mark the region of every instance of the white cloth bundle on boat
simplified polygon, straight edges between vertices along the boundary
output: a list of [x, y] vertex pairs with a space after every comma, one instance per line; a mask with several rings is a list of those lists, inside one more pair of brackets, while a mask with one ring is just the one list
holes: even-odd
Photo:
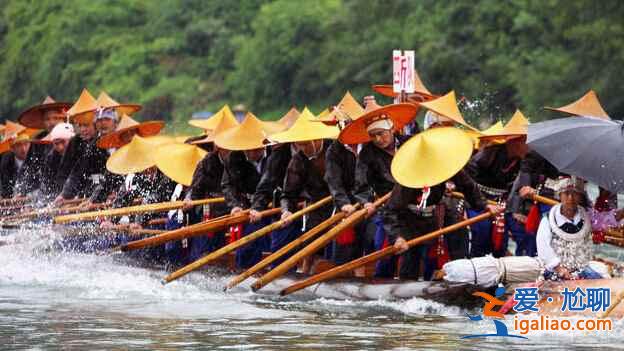
[[543, 263], [538, 257], [518, 256], [509, 256], [496, 259], [490, 255], [486, 256], [470, 259], [460, 259], [449, 262], [444, 265], [443, 270], [445, 273], [444, 280], [454, 283], [466, 283], [484, 287], [491, 287], [501, 283], [513, 283], [533, 281], [537, 280], [540, 275], [543, 271]]

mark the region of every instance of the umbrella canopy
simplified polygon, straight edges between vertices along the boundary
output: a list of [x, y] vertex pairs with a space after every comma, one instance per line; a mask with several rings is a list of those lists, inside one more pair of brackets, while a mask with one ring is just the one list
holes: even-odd
[[624, 192], [624, 127], [621, 121], [616, 121], [586, 117], [567, 117], [528, 125], [527, 144], [561, 171], [591, 181], [612, 192], [620, 193]]

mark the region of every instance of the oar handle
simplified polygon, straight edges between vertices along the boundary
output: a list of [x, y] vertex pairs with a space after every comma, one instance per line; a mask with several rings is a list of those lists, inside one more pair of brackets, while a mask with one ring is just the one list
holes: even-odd
[[[216, 260], [224, 255], [237, 249], [283, 226], [288, 221], [283, 220], [279, 220], [254, 232], [247, 235], [211, 253], [167, 276], [163, 279], [163, 283], [167, 283], [179, 278], [211, 262]], [[331, 196], [328, 196], [292, 214], [287, 220], [291, 221], [301, 217], [306, 214], [330, 203], [332, 200]], [[276, 214], [281, 212], [281, 208], [270, 210], [270, 215]]]

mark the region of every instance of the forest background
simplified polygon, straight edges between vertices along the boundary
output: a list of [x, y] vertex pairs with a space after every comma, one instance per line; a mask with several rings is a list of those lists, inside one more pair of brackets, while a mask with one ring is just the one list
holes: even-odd
[[[215, 111], [227, 102], [231, 106], [242, 103], [262, 119], [278, 118], [294, 105], [300, 108], [307, 104], [315, 113], [335, 103], [349, 90], [359, 99], [371, 93], [370, 84], [390, 83], [392, 74], [391, 57], [392, 49], [413, 49], [416, 53], [416, 69], [431, 92], [442, 94], [452, 89], [463, 99], [462, 108], [469, 121], [484, 128], [495, 120], [507, 120], [518, 107], [534, 122], [555, 116], [543, 110], [542, 106], [558, 106], [573, 101], [590, 89], [597, 92], [607, 112], [614, 118], [622, 118], [624, 110], [624, 1], [541, 0], [420, 1], [328, 0], [240, 0], [236, 1], [176, 0], [0, 0], [0, 119], [14, 119], [23, 109], [40, 102], [49, 94], [59, 101], [74, 101], [85, 86], [94, 94], [104, 89], [118, 101], [141, 103], [144, 107], [140, 114], [143, 119], [165, 119], [173, 132], [190, 132], [186, 122], [195, 111]], [[391, 101], [378, 97], [383, 104]]]

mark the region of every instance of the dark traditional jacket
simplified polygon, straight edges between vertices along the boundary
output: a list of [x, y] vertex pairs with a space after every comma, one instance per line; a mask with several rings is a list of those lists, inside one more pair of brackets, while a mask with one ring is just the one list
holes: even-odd
[[287, 167], [292, 157], [291, 145], [288, 143], [272, 149], [270, 154], [267, 159], [266, 165], [251, 201], [252, 203], [251, 208], [258, 211], [265, 210], [272, 201], [274, 206], [278, 205], [279, 198], [281, 194]]
[[[221, 186], [221, 182], [224, 170], [223, 164], [217, 152], [209, 152], [198, 164], [194, 172], [191, 185], [186, 197], [195, 200], [208, 198], [223, 197], [223, 192]], [[223, 204], [215, 204], [210, 206], [212, 217], [220, 216], [229, 212], [227, 205]], [[200, 215], [195, 220], [199, 220]]]
[[[177, 184], [171, 180], [158, 170], [152, 177], [143, 173], [135, 174], [129, 187], [128, 187], [125, 181], [128, 176], [122, 176], [122, 182], [116, 192], [115, 200], [113, 202], [113, 208], [132, 206], [135, 200], [140, 199], [142, 204], [147, 204], [165, 202], [170, 201], [171, 196]], [[152, 214], [147, 214], [136, 216], [133, 221], [138, 222], [144, 225], [150, 220], [154, 218], [162, 217], [162, 213], [156, 213]]]
[[83, 140], [78, 134], [70, 139], [65, 152], [62, 158], [55, 177], [56, 186], [62, 190], [72, 170], [77, 163], [83, 150], [84, 150], [88, 141]]
[[513, 183], [520, 169], [521, 159], [511, 159], [507, 154], [505, 143], [500, 145], [490, 146], [482, 149], [473, 156], [465, 169], [468, 174], [479, 184], [486, 187], [510, 191]]
[[10, 151], [0, 155], [0, 198], [10, 198], [14, 196], [14, 189], [18, 171], [14, 153]]
[[356, 171], [356, 154], [348, 149], [345, 145], [336, 140], [327, 149], [325, 162], [326, 166], [326, 170], [324, 179], [327, 183], [334, 202], [335, 207], [339, 209], [344, 205], [353, 204], [357, 202], [354, 192], [356, 185], [356, 181], [365, 182], [365, 175], [360, 173], [358, 178]]
[[56, 177], [58, 172], [60, 168], [63, 155], [57, 152], [53, 148], [48, 153], [44, 161], [42, 169], [42, 174], [40, 190], [45, 197], [52, 198], [59, 194], [62, 188], [56, 181]]
[[[436, 229], [432, 226], [436, 223], [432, 217], [422, 217], [409, 208], [419, 204], [422, 194], [422, 189], [407, 188], [399, 184], [396, 184], [388, 201], [382, 212], [384, 217], [384, 228], [388, 236], [390, 243], [394, 243], [397, 237], [400, 236], [407, 240], [420, 236]], [[463, 193], [467, 202], [476, 210], [480, 210], [484, 209], [486, 205], [486, 201], [476, 184], [466, 172], [462, 170], [449, 180], [455, 183], [457, 190]], [[439, 204], [442, 200], [446, 186], [444, 182], [440, 184], [430, 188], [430, 193], [427, 199], [426, 203], [427, 207]]]
[[[330, 195], [328, 184], [324, 181], [325, 169], [325, 156], [329, 142], [324, 140], [323, 150], [320, 151], [318, 156], [311, 159], [301, 152], [297, 152], [292, 158], [288, 166], [284, 180], [283, 192], [281, 198], [281, 207], [283, 211], [295, 212], [297, 209], [298, 202], [304, 199], [310, 204]], [[311, 228], [319, 223], [328, 216], [331, 210], [330, 206], [324, 208], [313, 212], [309, 215], [309, 224], [306, 228]]]
[[83, 148], [79, 152], [79, 156], [76, 163], [73, 167], [63, 187], [62, 196], [66, 199], [70, 199], [80, 195], [91, 196], [98, 185], [103, 182], [106, 169], [106, 162], [109, 156], [107, 150], [96, 147], [96, 139], [83, 144]]
[[[355, 195], [359, 202], [372, 202], [376, 196], [382, 196], [392, 191], [395, 181], [391, 173], [391, 165], [393, 156], [369, 142], [363, 146], [359, 154], [356, 165], [356, 174], [358, 178], [366, 179], [363, 181], [357, 181]], [[396, 136], [395, 141], [397, 148], [408, 139], [403, 136]]]
[[221, 184], [227, 204], [232, 208], [236, 207], [245, 208], [250, 208], [251, 204], [251, 198], [255, 192], [267, 162], [267, 158], [263, 157], [260, 161], [260, 172], [253, 163], [247, 160], [244, 153], [239, 151], [231, 152], [225, 165]]
[[[555, 179], [562, 174], [553, 165], [534, 151], [530, 151], [520, 164], [520, 168], [517, 176], [513, 184], [512, 190], [509, 195], [508, 202], [507, 211], [514, 213], [522, 213], [526, 212], [528, 205], [531, 201], [522, 199], [519, 195], [518, 191], [524, 186], [529, 186], [536, 188], [548, 178]], [[554, 197], [554, 192], [550, 189], [542, 189], [540, 194], [549, 197]]]
[[[42, 172], [47, 155], [52, 148], [52, 146], [48, 144], [33, 143], [31, 144], [24, 163], [18, 174], [15, 189], [15, 193], [25, 195], [30, 193], [40, 188], [43, 177], [43, 173]], [[43, 131], [33, 138], [38, 141], [48, 135], [47, 131]]]

